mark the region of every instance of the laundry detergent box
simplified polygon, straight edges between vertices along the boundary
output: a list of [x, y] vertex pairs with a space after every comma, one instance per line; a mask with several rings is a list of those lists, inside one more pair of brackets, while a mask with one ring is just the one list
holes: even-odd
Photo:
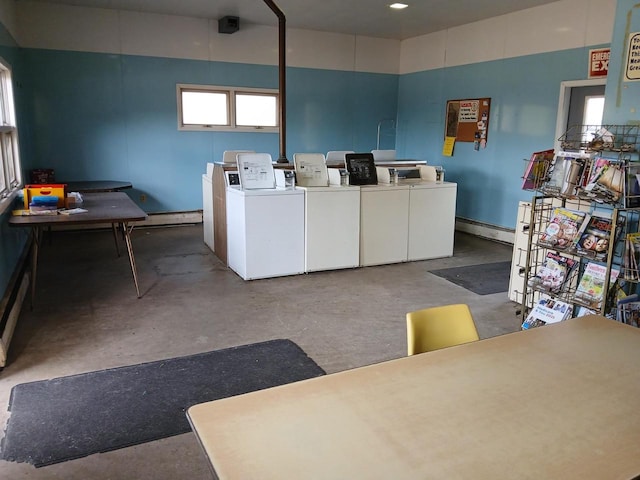
[[[62, 208], [65, 206], [66, 189], [66, 184], [33, 184], [31, 185], [25, 185], [24, 190], [24, 206], [25, 210], [28, 209], [34, 197], [39, 197], [39, 201], [42, 202], [44, 198], [57, 198], [57, 207]], [[50, 200], [44, 203], [49, 203], [53, 201]]]

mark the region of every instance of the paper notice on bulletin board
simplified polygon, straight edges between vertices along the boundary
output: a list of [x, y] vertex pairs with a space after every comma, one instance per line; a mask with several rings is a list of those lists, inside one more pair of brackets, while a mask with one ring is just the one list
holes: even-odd
[[456, 138], [454, 137], [446, 137], [445, 140], [443, 147], [442, 154], [444, 156], [453, 156], [453, 151], [455, 146], [455, 142]]
[[478, 145], [483, 147], [486, 145], [488, 128], [489, 127], [491, 98], [481, 98], [475, 99], [451, 100], [447, 102], [445, 125], [445, 137], [455, 137], [457, 142], [477, 142]]
[[458, 123], [477, 122], [478, 118], [479, 104], [479, 100], [463, 100], [465, 101], [460, 101], [458, 119]]

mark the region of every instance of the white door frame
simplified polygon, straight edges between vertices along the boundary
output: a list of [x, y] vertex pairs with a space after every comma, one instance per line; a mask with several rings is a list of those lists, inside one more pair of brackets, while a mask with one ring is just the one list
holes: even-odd
[[600, 85], [606, 85], [606, 78], [598, 78], [594, 79], [567, 81], [561, 82], [556, 123], [556, 130], [554, 144], [555, 151], [561, 151], [561, 143], [558, 139], [565, 133], [567, 121], [568, 120], [571, 89], [575, 87], [593, 86]]

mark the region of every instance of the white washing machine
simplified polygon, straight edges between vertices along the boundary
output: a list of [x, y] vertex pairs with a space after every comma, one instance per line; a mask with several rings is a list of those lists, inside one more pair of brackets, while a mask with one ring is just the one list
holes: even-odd
[[237, 187], [227, 187], [226, 207], [227, 221], [227, 251], [229, 267], [245, 280], [291, 275], [304, 273], [304, 191], [297, 188], [288, 188], [244, 190]]
[[457, 184], [449, 182], [420, 182], [410, 184], [409, 206], [408, 245], [408, 251], [407, 256], [409, 261], [448, 257], [453, 256], [454, 242]]
[[376, 265], [403, 262], [407, 261], [408, 229], [408, 217], [410, 188], [408, 185], [380, 184], [379, 185], [361, 186], [360, 257], [360, 266]]
[[360, 222], [360, 186], [320, 186], [318, 187], [299, 187], [305, 194], [305, 244], [304, 255], [306, 272], [348, 268], [353, 268], [359, 266]]

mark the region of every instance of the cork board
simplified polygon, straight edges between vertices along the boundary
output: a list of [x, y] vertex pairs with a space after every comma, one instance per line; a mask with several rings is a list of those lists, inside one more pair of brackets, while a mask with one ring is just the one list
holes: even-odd
[[491, 98], [478, 98], [476, 99], [467, 99], [451, 100], [447, 101], [445, 123], [445, 137], [455, 137], [457, 142], [465, 142], [484, 141], [486, 144], [490, 115], [490, 110]]

